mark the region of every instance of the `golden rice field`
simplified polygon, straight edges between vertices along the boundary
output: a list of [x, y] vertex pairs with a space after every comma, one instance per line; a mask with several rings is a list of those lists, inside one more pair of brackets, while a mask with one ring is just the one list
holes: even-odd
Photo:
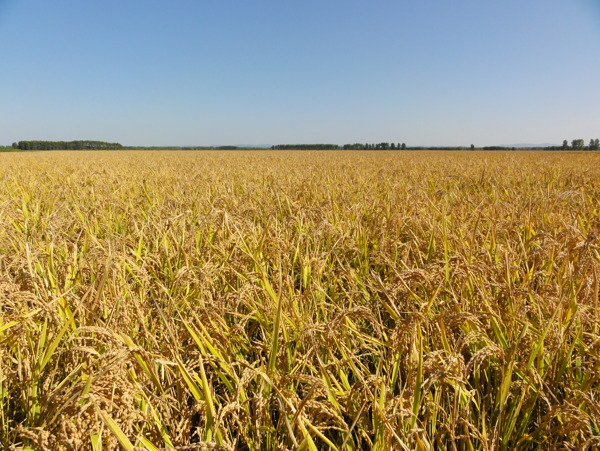
[[600, 154], [592, 152], [333, 152], [64, 152], [0, 154], [0, 447], [4, 450], [46, 449], [315, 450], [434, 450], [592, 449], [600, 445]]

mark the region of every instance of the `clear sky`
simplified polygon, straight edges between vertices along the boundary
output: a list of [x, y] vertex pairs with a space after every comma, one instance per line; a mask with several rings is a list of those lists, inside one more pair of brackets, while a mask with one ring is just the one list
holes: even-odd
[[481, 145], [527, 143], [560, 143], [565, 139], [600, 137], [600, 1], [596, 0], [157, 0], [0, 0], [0, 146], [20, 140], [55, 140], [98, 139], [130, 145], [209, 145], [301, 143], [405, 142], [409, 145]]

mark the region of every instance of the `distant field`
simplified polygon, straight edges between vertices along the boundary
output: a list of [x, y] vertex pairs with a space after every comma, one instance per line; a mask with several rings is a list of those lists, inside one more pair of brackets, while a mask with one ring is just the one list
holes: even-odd
[[0, 154], [0, 449], [169, 449], [193, 445], [187, 449], [429, 450], [434, 449], [582, 449], [600, 446], [600, 154], [592, 152], [48, 152]]

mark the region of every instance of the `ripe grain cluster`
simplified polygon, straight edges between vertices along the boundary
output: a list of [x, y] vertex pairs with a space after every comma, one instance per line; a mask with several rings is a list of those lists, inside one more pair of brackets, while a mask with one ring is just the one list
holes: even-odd
[[337, 152], [173, 152], [29, 153], [0, 155], [0, 449], [286, 449], [381, 450], [581, 448], [600, 446], [600, 203], [600, 156], [588, 153]]

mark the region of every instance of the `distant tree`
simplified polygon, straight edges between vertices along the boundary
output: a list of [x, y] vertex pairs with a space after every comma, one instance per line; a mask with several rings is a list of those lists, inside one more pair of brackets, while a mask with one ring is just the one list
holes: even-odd
[[402, 143], [401, 148], [402, 150], [406, 150], [406, 144], [404, 143]]
[[583, 150], [585, 143], [583, 139], [574, 139], [576, 140], [572, 140], [572, 146], [573, 150]]
[[566, 139], [564, 141], [563, 139], [562, 150], [568, 150], [569, 147], [568, 142]]
[[471, 150], [475, 150], [475, 148], [474, 144], [471, 144], [470, 146]]
[[589, 150], [600, 150], [600, 140], [598, 139], [591, 139], [589, 145]]

